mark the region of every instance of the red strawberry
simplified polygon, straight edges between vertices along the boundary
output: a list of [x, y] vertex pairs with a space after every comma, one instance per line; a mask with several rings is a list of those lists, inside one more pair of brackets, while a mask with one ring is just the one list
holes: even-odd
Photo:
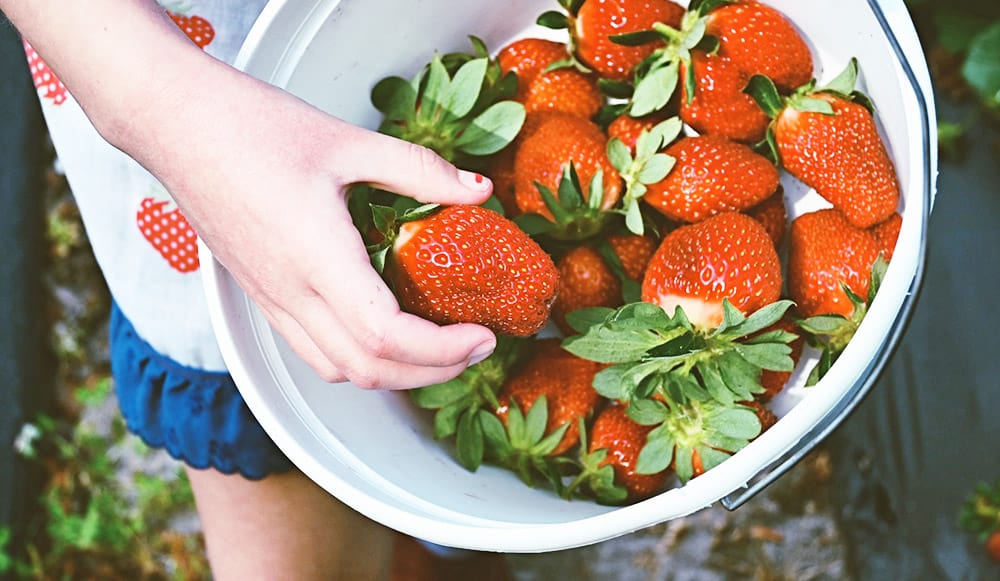
[[209, 21], [202, 17], [197, 15], [186, 15], [168, 11], [166, 12], [173, 22], [185, 33], [187, 37], [199, 47], [203, 49], [212, 42], [215, 37], [215, 32], [214, 28]]
[[901, 215], [897, 213], [893, 213], [889, 218], [884, 221], [869, 228], [869, 232], [874, 236], [879, 243], [887, 260], [891, 259], [894, 249], [896, 245], [902, 224], [902, 219]]
[[[591, 307], [618, 307], [628, 300], [638, 300], [638, 296], [627, 298], [622, 285], [631, 284], [634, 289], [630, 292], [638, 295], [638, 286], [646, 267], [656, 248], [656, 241], [649, 237], [630, 235], [611, 235], [606, 238], [607, 245], [601, 252], [589, 246], [576, 247], [565, 254], [556, 262], [559, 272], [559, 288], [556, 300], [552, 308], [552, 319], [564, 334], [569, 335], [576, 331], [566, 322], [566, 315], [576, 310]], [[602, 252], [613, 254], [610, 258], [618, 264], [611, 264], [607, 255]]]
[[578, 420], [589, 418], [600, 398], [592, 386], [594, 375], [604, 367], [600, 364], [579, 358], [562, 349], [559, 339], [543, 339], [535, 343], [531, 357], [520, 366], [505, 382], [498, 395], [499, 406], [496, 410], [497, 415], [507, 425], [511, 406], [514, 401], [523, 414], [527, 414], [539, 399], [544, 395], [548, 410], [545, 435], [553, 434], [563, 426], [567, 426], [561, 441], [544, 455], [557, 456], [572, 448], [579, 440], [579, 429]]
[[493, 182], [493, 193], [501, 204], [507, 217], [513, 218], [520, 214], [515, 195], [516, 183], [514, 165], [517, 150], [522, 142], [540, 126], [543, 120], [553, 114], [545, 112], [536, 112], [525, 117], [525, 121], [515, 139], [506, 147], [491, 157], [486, 172]]
[[569, 49], [565, 44], [549, 40], [534, 38], [525, 38], [514, 41], [500, 50], [496, 59], [503, 73], [513, 73], [517, 75], [518, 81], [518, 89], [517, 100], [523, 103], [526, 99], [529, 87], [532, 81], [549, 66], [569, 58]]
[[626, 276], [630, 279], [637, 281], [641, 280], [650, 261], [657, 248], [657, 240], [648, 236], [624, 235], [608, 235], [607, 241], [620, 261]]
[[[621, 178], [608, 159], [606, 148], [606, 137], [597, 125], [587, 119], [565, 114], [553, 114], [544, 118], [534, 132], [523, 140], [517, 150], [514, 163], [515, 177], [515, 193], [518, 207], [524, 214], [539, 214], [561, 225], [557, 236], [572, 238], [586, 237], [600, 229], [604, 219], [603, 211], [613, 208], [621, 196]], [[587, 204], [571, 204], [576, 208], [564, 217], [553, 215], [537, 185], [557, 194], [571, 164], [579, 179], [579, 195]], [[599, 170], [602, 175], [601, 199], [590, 202], [591, 184]]]
[[776, 247], [780, 244], [787, 229], [788, 218], [784, 198], [783, 188], [779, 186], [776, 192], [762, 202], [751, 208], [747, 209], [745, 213], [760, 222], [764, 226]]
[[745, 210], [765, 200], [775, 192], [779, 184], [778, 170], [768, 159], [754, 152], [750, 147], [716, 136], [684, 137], [668, 147], [664, 152], [675, 159], [675, 165], [665, 179], [650, 185], [642, 200], [671, 219], [686, 222], [696, 222], [723, 212]]
[[54, 105], [60, 105], [66, 101], [68, 94], [66, 88], [26, 39], [23, 44], [35, 88], [39, 90], [43, 98], [51, 100]]
[[680, 116], [684, 121], [701, 134], [717, 135], [745, 143], [756, 143], [765, 137], [769, 119], [752, 97], [743, 92], [750, 77], [726, 57], [693, 50], [690, 63], [681, 63], [681, 79], [686, 78], [688, 66], [693, 67], [695, 86], [694, 95], [689, 97], [685, 82], [681, 84]]
[[652, 474], [641, 474], [636, 471], [639, 454], [646, 443], [648, 434], [655, 428], [639, 424], [629, 417], [624, 406], [612, 405], [599, 414], [592, 427], [589, 450], [592, 454], [599, 450], [607, 450], [607, 455], [601, 465], [611, 465], [614, 470], [615, 482], [627, 490], [628, 501], [635, 502], [652, 496], [665, 490], [670, 471], [665, 470]]
[[790, 91], [808, 82], [813, 77], [813, 63], [809, 47], [793, 25], [777, 10], [755, 0], [742, 0], [737, 2], [725, 4], [712, 10], [706, 18], [706, 32], [719, 40], [718, 56], [728, 59], [742, 72], [749, 75], [760, 74], [767, 76], [781, 89]]
[[616, 307], [623, 304], [621, 282], [615, 275], [598, 252], [590, 247], [582, 246], [570, 250], [557, 261], [557, 267], [559, 271], [559, 287], [556, 299], [552, 307], [552, 319], [564, 334], [571, 335], [574, 331], [566, 320], [566, 314], [582, 308], [601, 306], [606, 307]]
[[636, 46], [626, 46], [613, 42], [609, 37], [651, 29], [655, 23], [662, 23], [675, 28], [679, 27], [685, 11], [680, 5], [668, 0], [585, 0], [577, 11], [571, 31], [576, 52], [580, 59], [604, 78], [622, 81], [630, 79], [634, 68], [662, 43], [652, 42]]
[[770, 80], [760, 75], [752, 78], [748, 91], [774, 120], [770, 127], [776, 154], [787, 171], [814, 189], [834, 206], [842, 211], [851, 223], [860, 228], [866, 228], [885, 220], [898, 209], [899, 185], [893, 164], [879, 134], [867, 99], [854, 90], [858, 72], [856, 61], [852, 60], [846, 70], [824, 88], [816, 89], [811, 82], [801, 87], [790, 97], [781, 97]]
[[816, 96], [830, 104], [834, 111], [832, 115], [800, 111], [790, 107], [785, 109], [777, 119], [775, 135], [782, 164], [788, 171], [810, 186], [844, 213], [854, 225], [864, 228], [888, 219], [897, 209], [899, 197], [899, 187], [893, 165], [879, 135], [870, 111], [863, 106], [833, 95], [823, 94]]
[[564, 68], [537, 74], [529, 85], [524, 100], [525, 109], [528, 113], [546, 111], [562, 112], [586, 118], [590, 118], [597, 114], [604, 102], [596, 82], [590, 77], [573, 68]]
[[475, 206], [451, 206], [429, 214], [424, 209], [404, 219], [397, 236], [386, 239], [392, 243], [392, 253], [387, 266], [400, 305], [409, 311], [439, 323], [473, 322], [482, 324], [498, 332], [521, 336], [532, 335], [544, 326], [556, 291], [558, 274], [550, 256], [513, 223], [496, 212]]
[[197, 247], [197, 236], [179, 209], [164, 210], [170, 202], [163, 200], [158, 201], [151, 196], [143, 199], [137, 212], [137, 226], [144, 237], [174, 269], [182, 273], [196, 272], [200, 265]]
[[988, 554], [992, 560], [1000, 563], [1000, 529], [991, 533], [987, 539], [985, 546]]
[[723, 321], [723, 298], [746, 315], [779, 299], [782, 283], [781, 267], [773, 243], [761, 224], [746, 215], [731, 212], [717, 215], [702, 222], [681, 227], [670, 233], [663, 241], [649, 264], [642, 285], [642, 300], [658, 305], [671, 314], [679, 305], [693, 324], [705, 328], [715, 328]]
[[637, 142], [643, 131], [648, 132], [661, 123], [666, 120], [666, 116], [662, 114], [655, 114], [637, 118], [624, 114], [619, 116], [608, 125], [607, 133], [609, 138], [617, 138], [625, 144], [634, 156]]
[[817, 315], [836, 314], [851, 318], [855, 306], [840, 286], [844, 284], [860, 297], [868, 297], [871, 270], [881, 251], [878, 241], [867, 231], [854, 227], [841, 212], [835, 209], [825, 209], [799, 216], [791, 223], [789, 254], [787, 270], [789, 296], [795, 301], [802, 316], [807, 318]]

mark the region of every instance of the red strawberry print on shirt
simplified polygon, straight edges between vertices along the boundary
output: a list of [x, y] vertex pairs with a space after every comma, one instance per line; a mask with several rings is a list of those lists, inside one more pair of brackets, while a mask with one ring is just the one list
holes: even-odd
[[142, 201], [137, 212], [137, 226], [144, 237], [174, 269], [181, 273], [196, 272], [200, 266], [197, 248], [197, 236], [179, 209], [164, 210], [170, 202], [146, 196]]
[[66, 101], [68, 94], [66, 88], [35, 50], [26, 40], [22, 40], [34, 85], [39, 91], [43, 98], [51, 100], [54, 105], [60, 105]]
[[167, 14], [173, 21], [198, 47], [203, 49], [212, 42], [215, 36], [215, 32], [214, 28], [209, 21], [202, 17], [197, 15], [188, 15], [167, 10]]

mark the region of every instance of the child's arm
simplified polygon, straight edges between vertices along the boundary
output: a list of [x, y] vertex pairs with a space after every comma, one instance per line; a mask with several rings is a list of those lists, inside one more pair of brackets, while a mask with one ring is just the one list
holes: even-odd
[[344, 196], [349, 185], [365, 181], [429, 203], [481, 203], [490, 191], [427, 150], [344, 123], [275, 88], [255, 80], [211, 58], [189, 42], [152, 0], [0, 0], [0, 7], [59, 76], [105, 138], [147, 168], [167, 187], [196, 231], [297, 352], [328, 381], [347, 379], [368, 388], [405, 388], [443, 381], [458, 374], [471, 361], [488, 353], [496, 343], [492, 333], [477, 325], [440, 326], [400, 311], [393, 295], [369, 264], [365, 248], [348, 215]]

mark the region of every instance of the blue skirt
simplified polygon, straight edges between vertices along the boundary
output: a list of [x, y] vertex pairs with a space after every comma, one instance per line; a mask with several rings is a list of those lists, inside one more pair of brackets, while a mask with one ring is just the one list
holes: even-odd
[[226, 474], [240, 474], [248, 479], [259, 480], [270, 474], [286, 472], [294, 467], [267, 435], [248, 409], [231, 376], [224, 372], [209, 372], [184, 366], [160, 354], [138, 335], [130, 322], [113, 303], [110, 324], [110, 344], [112, 373], [121, 410], [128, 428], [151, 447], [166, 449], [171, 456], [196, 469], [212, 468]]

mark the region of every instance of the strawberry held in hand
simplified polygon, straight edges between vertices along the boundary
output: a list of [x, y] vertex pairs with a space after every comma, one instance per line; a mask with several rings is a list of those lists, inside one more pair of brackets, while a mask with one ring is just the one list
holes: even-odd
[[854, 90], [858, 72], [856, 60], [852, 60], [847, 69], [826, 87], [817, 90], [813, 82], [801, 87], [790, 97], [781, 97], [770, 80], [762, 76], [753, 77], [747, 90], [773, 120], [768, 136], [773, 152], [787, 171], [811, 187], [843, 213], [852, 224], [860, 228], [867, 228], [884, 221], [897, 211], [899, 200], [899, 185], [893, 164], [879, 134], [867, 98]]
[[373, 206], [374, 220], [386, 239], [373, 251], [373, 263], [381, 270], [382, 265], [402, 308], [440, 324], [467, 322], [482, 324], [497, 332], [520, 336], [532, 335], [545, 325], [556, 293], [558, 274], [549, 255], [512, 222], [495, 212], [481, 207], [460, 205], [447, 207], [423, 206], [399, 216], [390, 208]]

